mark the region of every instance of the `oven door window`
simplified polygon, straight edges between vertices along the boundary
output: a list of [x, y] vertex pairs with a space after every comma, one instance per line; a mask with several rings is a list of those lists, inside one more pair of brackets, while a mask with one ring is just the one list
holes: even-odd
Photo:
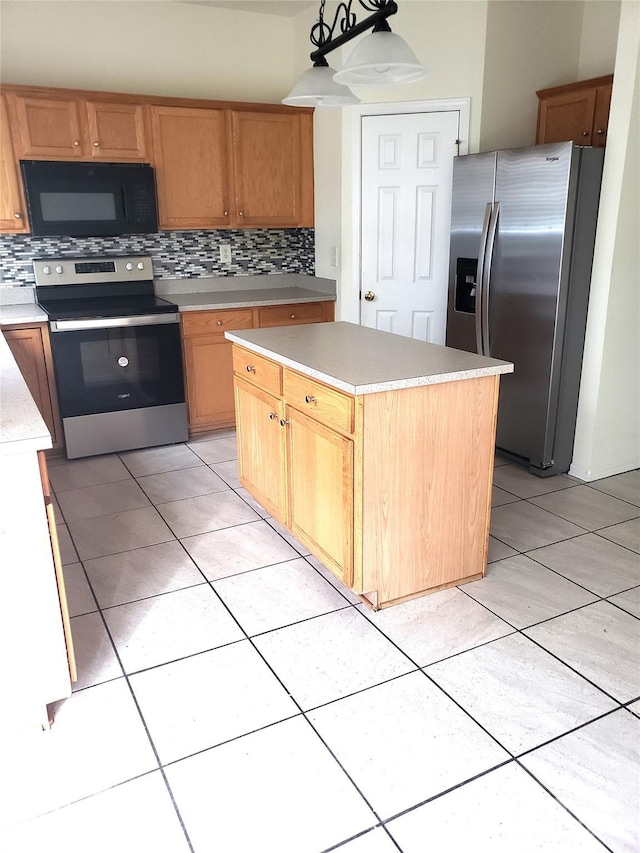
[[60, 409], [63, 417], [109, 412], [184, 402], [182, 362], [179, 327], [178, 323], [133, 327], [54, 332], [51, 337]]

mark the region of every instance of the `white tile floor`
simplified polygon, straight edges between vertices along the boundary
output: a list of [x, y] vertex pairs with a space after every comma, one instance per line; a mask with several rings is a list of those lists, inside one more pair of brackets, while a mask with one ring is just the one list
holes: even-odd
[[238, 483], [234, 433], [228, 432], [183, 445], [51, 465], [80, 678], [71, 699], [59, 705], [52, 731], [17, 738], [2, 757], [5, 787], [0, 849], [17, 853], [119, 850], [123, 853], [316, 853], [337, 849], [350, 853], [449, 851], [605, 851], [636, 853], [640, 844], [640, 471], [585, 485], [563, 476], [543, 480], [500, 458], [496, 463], [489, 570], [485, 579], [373, 613], [261, 510]]

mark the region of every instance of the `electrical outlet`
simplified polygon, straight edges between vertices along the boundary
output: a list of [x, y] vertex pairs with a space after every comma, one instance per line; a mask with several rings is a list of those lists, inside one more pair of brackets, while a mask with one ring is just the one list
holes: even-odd
[[220, 247], [220, 262], [226, 264], [231, 263], [232, 259], [232, 252], [230, 244], [221, 244]]
[[332, 246], [330, 252], [330, 262], [331, 266], [338, 267], [338, 246]]

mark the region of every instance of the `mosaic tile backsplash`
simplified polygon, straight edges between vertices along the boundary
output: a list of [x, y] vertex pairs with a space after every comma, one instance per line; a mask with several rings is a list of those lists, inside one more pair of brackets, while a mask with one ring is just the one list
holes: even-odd
[[[315, 275], [315, 254], [314, 229], [304, 229], [262, 229], [211, 231], [179, 231], [109, 238], [34, 237], [18, 235], [4, 235], [0, 237], [0, 284], [30, 286], [34, 284], [32, 260], [36, 258], [142, 254], [151, 256], [153, 263], [153, 274], [155, 279], [170, 279], [268, 274], [273, 273], [295, 273]], [[219, 261], [221, 244], [231, 245], [232, 261], [229, 265]]]

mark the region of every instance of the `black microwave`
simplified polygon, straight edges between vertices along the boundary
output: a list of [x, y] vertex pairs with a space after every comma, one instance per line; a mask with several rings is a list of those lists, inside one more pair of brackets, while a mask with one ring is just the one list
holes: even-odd
[[158, 232], [154, 170], [149, 164], [71, 162], [51, 161], [21, 161], [21, 165], [33, 236], [48, 236], [53, 235], [78, 237], [113, 236]]

